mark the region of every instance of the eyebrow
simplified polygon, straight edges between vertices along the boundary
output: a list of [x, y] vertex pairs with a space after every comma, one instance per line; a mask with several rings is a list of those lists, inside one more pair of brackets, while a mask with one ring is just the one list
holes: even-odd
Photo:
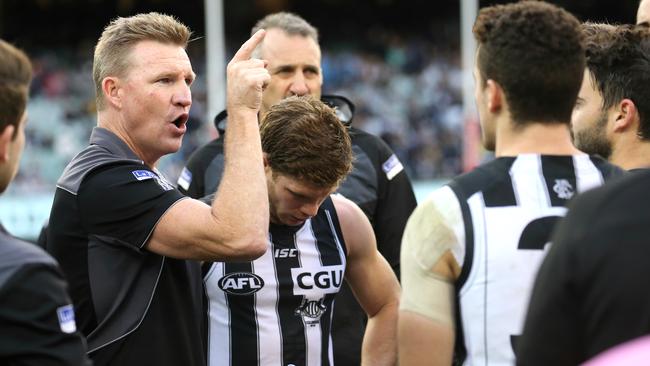
[[[171, 71], [162, 71], [162, 72], [155, 74], [154, 77], [156, 79], [163, 78], [167, 78], [174, 79], [179, 75], [177, 72]], [[188, 77], [189, 76], [193, 82], [196, 78], [196, 73], [192, 72], [188, 75], [184, 72], [182, 72], [183, 78], [184, 79]]]
[[290, 193], [300, 198], [303, 198], [308, 199], [309, 197], [305, 195], [295, 191], [289, 188], [286, 188]]
[[[298, 68], [298, 65], [292, 64], [287, 64], [283, 65], [280, 65], [272, 68], [272, 71], [276, 72], [279, 71], [292, 71]], [[311, 71], [318, 72], [320, 72], [320, 68], [318, 66], [309, 64], [304, 66], [304, 69]]]

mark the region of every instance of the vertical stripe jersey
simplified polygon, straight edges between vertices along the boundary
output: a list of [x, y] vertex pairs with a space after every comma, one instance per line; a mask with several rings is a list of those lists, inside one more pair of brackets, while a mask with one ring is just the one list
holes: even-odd
[[209, 323], [208, 356], [209, 366], [288, 365], [300, 366], [332, 365], [331, 321], [335, 298], [344, 279], [346, 262], [346, 249], [336, 213], [332, 200], [328, 198], [321, 206], [316, 216], [309, 219], [301, 226], [293, 227], [271, 224], [267, 252], [261, 257], [251, 262], [224, 263], [218, 262], [206, 264], [204, 280], [206, 287]]

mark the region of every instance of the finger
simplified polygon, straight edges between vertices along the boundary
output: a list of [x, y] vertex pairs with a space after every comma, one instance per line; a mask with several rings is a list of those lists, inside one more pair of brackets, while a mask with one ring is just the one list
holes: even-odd
[[263, 84], [267, 84], [270, 80], [270, 75], [267, 73], [254, 73], [247, 75], [247, 76], [246, 80], [252, 84], [260, 85]]
[[233, 57], [232, 61], [241, 61], [250, 59], [253, 51], [257, 46], [263, 39], [265, 34], [265, 30], [260, 29], [248, 40], [244, 43]]
[[241, 61], [237, 62], [237, 64], [236, 68], [241, 69], [265, 69], [266, 62], [264, 60], [256, 59], [248, 59], [250, 60]]

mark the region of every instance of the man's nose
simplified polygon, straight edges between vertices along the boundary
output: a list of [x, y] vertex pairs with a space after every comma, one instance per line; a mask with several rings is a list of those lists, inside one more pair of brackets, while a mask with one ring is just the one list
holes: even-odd
[[180, 106], [187, 107], [191, 106], [192, 102], [192, 97], [190, 88], [186, 85], [183, 85], [178, 91], [176, 91], [173, 97], [173, 103]]
[[290, 88], [290, 92], [294, 95], [296, 95], [300, 96], [309, 94], [309, 89], [307, 85], [306, 81], [302, 73], [296, 73], [296, 75], [293, 80]]
[[302, 214], [311, 217], [315, 217], [318, 212], [319, 206], [321, 206], [317, 203], [309, 203], [303, 205], [300, 210]]

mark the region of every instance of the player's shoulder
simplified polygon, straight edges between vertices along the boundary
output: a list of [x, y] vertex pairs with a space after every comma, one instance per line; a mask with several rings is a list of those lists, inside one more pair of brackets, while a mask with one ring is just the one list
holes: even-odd
[[349, 128], [349, 132], [351, 139], [352, 144], [360, 147], [363, 151], [382, 152], [392, 152], [392, 150], [385, 141], [378, 136], [375, 135], [358, 128], [352, 126]]
[[333, 194], [329, 197], [331, 198], [331, 202], [336, 211], [337, 216], [341, 222], [350, 223], [354, 223], [367, 218], [363, 212], [358, 205], [351, 200], [340, 194]]
[[588, 157], [590, 161], [599, 171], [602, 175], [605, 180], [616, 179], [625, 175], [627, 175], [626, 171], [619, 167], [613, 164], [598, 156], [593, 155], [589, 155]]
[[57, 264], [55, 260], [41, 248], [34, 244], [23, 241], [12, 236], [6, 232], [0, 226], [0, 277], [3, 277], [2, 272], [17, 270], [26, 265], [42, 265], [55, 267]]
[[404, 171], [404, 167], [398, 157], [387, 143], [379, 137], [354, 127], [350, 127], [350, 133], [352, 145], [362, 151], [369, 159], [377, 172], [382, 172], [388, 181], [400, 182], [398, 185], [402, 184], [406, 186], [404, 182], [409, 179], [400, 179], [394, 180], [395, 177], [400, 176], [406, 177], [405, 173], [400, 175]]
[[[89, 195], [97, 197], [101, 196], [107, 199], [116, 195], [122, 195], [128, 193], [137, 195], [155, 187], [153, 191], [164, 192], [172, 191], [176, 189], [174, 185], [169, 181], [157, 169], [152, 169], [144, 164], [130, 163], [123, 163], [119, 164], [109, 164], [98, 168], [88, 174], [82, 182], [78, 190], [79, 194]], [[105, 191], [108, 189], [112, 190], [109, 192]]]
[[585, 214], [596, 211], [600, 212], [607, 211], [609, 216], [618, 214], [623, 215], [636, 215], [639, 213], [629, 208], [636, 207], [646, 207], [650, 202], [650, 192], [647, 188], [650, 184], [650, 169], [646, 170], [638, 171], [626, 174], [613, 181], [607, 183], [602, 186], [586, 192], [577, 197], [571, 206], [571, 210], [584, 212]]
[[66, 167], [63, 173], [57, 182], [57, 187], [76, 194], [81, 184], [89, 175], [94, 173], [99, 169], [108, 168], [123, 165], [129, 165], [133, 166], [140, 165], [144, 165], [143, 161], [120, 156], [115, 154], [103, 146], [94, 144], [89, 146], [74, 157]]
[[458, 176], [452, 179], [448, 185], [459, 197], [467, 198], [477, 192], [486, 190], [490, 188], [505, 183], [509, 178], [509, 171], [512, 165], [515, 161], [517, 157], [500, 157], [478, 166], [471, 171]]

